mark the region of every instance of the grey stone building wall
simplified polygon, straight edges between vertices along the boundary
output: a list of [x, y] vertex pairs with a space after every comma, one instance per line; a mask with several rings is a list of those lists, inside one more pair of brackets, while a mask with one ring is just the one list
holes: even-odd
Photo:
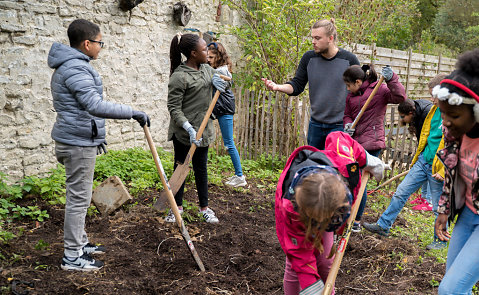
[[[100, 26], [105, 44], [99, 59], [91, 62], [102, 77], [104, 88], [104, 98], [109, 101], [132, 105], [136, 109], [146, 111], [152, 119], [151, 133], [157, 146], [172, 147], [166, 140], [169, 117], [166, 106], [169, 71], [169, 46], [173, 36], [184, 29], [173, 21], [173, 5], [178, 0], [146, 0], [130, 12], [124, 12], [119, 9], [119, 0], [64, 0], [10, 1], [0, 0], [0, 172], [6, 173], [10, 180], [17, 180], [25, 176], [41, 175], [55, 166], [54, 145], [50, 134], [56, 115], [53, 108], [50, 90], [50, 79], [53, 72], [46, 64], [48, 52], [53, 42], [68, 44], [66, 29], [73, 19], [82, 18], [92, 21]], [[203, 32], [210, 31], [218, 32], [227, 24], [236, 24], [239, 17], [223, 5], [220, 21], [216, 22], [218, 0], [185, 0], [185, 4], [192, 10], [192, 17], [186, 27], [198, 29]], [[107, 120], [107, 146], [112, 149], [121, 149], [133, 147], [147, 147], [141, 127], [133, 120]], [[234, 60], [239, 53], [233, 36], [221, 35], [221, 42], [225, 43]]]

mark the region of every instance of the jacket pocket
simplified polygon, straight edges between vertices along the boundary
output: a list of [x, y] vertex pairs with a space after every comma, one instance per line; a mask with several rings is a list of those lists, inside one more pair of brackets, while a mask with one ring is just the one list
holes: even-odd
[[98, 130], [96, 122], [94, 119], [91, 119], [91, 139], [93, 143], [94, 140], [96, 136], [97, 138], [98, 134]]

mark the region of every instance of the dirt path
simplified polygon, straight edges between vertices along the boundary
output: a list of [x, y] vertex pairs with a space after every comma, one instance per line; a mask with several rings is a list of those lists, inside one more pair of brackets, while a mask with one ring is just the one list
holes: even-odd
[[[87, 218], [87, 231], [92, 242], [105, 244], [108, 249], [107, 254], [96, 257], [105, 262], [105, 267], [97, 273], [66, 272], [61, 270], [63, 211], [62, 207], [44, 205], [51, 217], [37, 228], [32, 224], [17, 224], [26, 228], [22, 236], [6, 245], [1, 245], [0, 256], [0, 290], [2, 294], [10, 294], [8, 277], [35, 283], [34, 288], [30, 289], [30, 294], [282, 294], [282, 279], [284, 267], [284, 255], [277, 241], [274, 226], [274, 193], [262, 191], [251, 181], [249, 188], [241, 192], [223, 187], [210, 186], [210, 207], [216, 211], [221, 223], [214, 225], [199, 221], [186, 225], [206, 269], [206, 273], [199, 272], [175, 225], [166, 224], [161, 216], [151, 209], [152, 199], [158, 192], [148, 191], [138, 198], [138, 204], [118, 211], [112, 216]], [[430, 280], [440, 281], [444, 271], [444, 265], [435, 264], [432, 258], [424, 258], [424, 253], [419, 251], [415, 241], [392, 238], [379, 238], [363, 233], [353, 234], [339, 274], [336, 286], [336, 294], [432, 294], [437, 293]], [[193, 203], [197, 202], [193, 187], [189, 186], [185, 198]]]

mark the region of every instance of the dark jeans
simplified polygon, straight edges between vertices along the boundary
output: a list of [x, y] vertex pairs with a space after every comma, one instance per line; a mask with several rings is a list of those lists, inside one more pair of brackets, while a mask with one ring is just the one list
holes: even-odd
[[[365, 209], [367, 198], [367, 186], [364, 191], [362, 199], [356, 215], [355, 221], [359, 222], [360, 221], [362, 216]], [[377, 149], [379, 150], [372, 150], [366, 151], [371, 155], [377, 157], [378, 157], [381, 151], [381, 149]]]
[[307, 139], [308, 145], [313, 146], [322, 151], [325, 147], [325, 141], [328, 134], [334, 131], [344, 131], [343, 125], [342, 123], [334, 124], [330, 124], [320, 123], [316, 121], [312, 118], [310, 118]]
[[[199, 207], [208, 207], [208, 178], [207, 169], [208, 151], [208, 147], [197, 147], [195, 152], [192, 158], [193, 169], [195, 177], [195, 181], [198, 195], [199, 199]], [[178, 166], [177, 162], [183, 163], [187, 155], [190, 148], [190, 145], [185, 145], [180, 142], [173, 135], [174, 157], [174, 170]], [[178, 191], [175, 196], [175, 199], [177, 206], [182, 206], [183, 197], [184, 191], [184, 187], [185, 183], [183, 183]]]

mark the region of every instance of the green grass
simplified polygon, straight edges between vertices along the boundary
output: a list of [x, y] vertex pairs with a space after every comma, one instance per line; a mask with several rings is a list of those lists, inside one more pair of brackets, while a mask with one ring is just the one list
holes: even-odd
[[[418, 211], [412, 210], [413, 205], [409, 204], [409, 200], [416, 199], [417, 194], [413, 194], [410, 198], [400, 213], [398, 217], [405, 219], [406, 226], [401, 225], [397, 225], [397, 219], [390, 230], [390, 238], [400, 238], [404, 237], [418, 242], [418, 247], [424, 248], [433, 241], [435, 215], [430, 211]], [[388, 193], [393, 193], [395, 189], [393, 186], [388, 192], [384, 188], [381, 192], [377, 192], [372, 195], [368, 195], [367, 208], [375, 215], [380, 216], [385, 211], [389, 204], [391, 199]], [[426, 256], [434, 257], [438, 263], [445, 263], [447, 256], [447, 248], [439, 250], [430, 250], [426, 251]], [[374, 181], [370, 181], [368, 184], [368, 189], [372, 189], [376, 186]], [[448, 232], [452, 232], [452, 225]]]
[[[8, 185], [7, 175], [0, 172], [0, 244], [5, 243], [22, 234], [22, 230], [14, 228], [13, 221], [20, 219], [29, 219], [42, 222], [49, 216], [46, 210], [41, 210], [35, 205], [18, 205], [23, 203], [35, 204], [37, 198], [45, 200], [52, 205], [65, 204], [65, 171], [63, 165], [59, 165], [49, 171], [45, 177], [30, 176], [23, 179], [12, 185]], [[94, 178], [94, 188], [107, 178], [114, 175], [118, 176], [128, 188], [131, 195], [135, 197], [146, 190], [151, 188], [162, 190], [163, 188], [155, 163], [149, 150], [138, 148], [123, 150], [111, 150], [107, 153], [97, 157]], [[270, 157], [262, 156], [258, 161], [246, 160], [242, 161], [243, 170], [247, 177], [259, 180], [258, 187], [273, 191], [281, 171], [270, 167], [283, 167], [282, 161]], [[214, 150], [210, 149], [208, 159], [208, 166], [209, 182], [222, 187], [224, 179], [235, 172], [229, 155], [218, 156]], [[163, 167], [167, 176], [171, 176], [173, 172], [173, 154], [158, 147], [157, 151]], [[186, 202], [184, 206], [186, 214], [185, 220], [190, 222], [200, 219], [197, 206]], [[88, 210], [88, 216], [99, 214], [97, 208], [93, 204]], [[194, 181], [193, 172], [190, 173], [186, 180], [188, 182]], [[134, 202], [128, 206], [135, 206], [139, 202]], [[246, 188], [235, 188], [242, 191]], [[23, 200], [30, 197], [28, 201]]]

